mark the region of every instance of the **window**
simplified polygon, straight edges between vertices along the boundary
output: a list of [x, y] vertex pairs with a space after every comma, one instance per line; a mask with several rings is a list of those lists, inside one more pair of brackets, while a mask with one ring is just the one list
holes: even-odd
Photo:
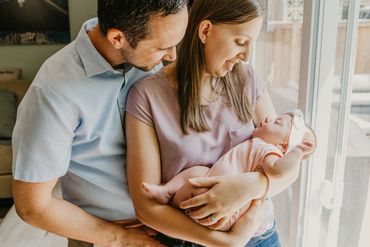
[[[263, 5], [265, 12], [265, 20], [264, 27], [256, 44], [253, 62], [256, 71], [264, 80], [267, 84], [273, 101], [279, 114], [291, 109], [297, 108], [298, 104], [298, 90], [300, 71], [302, 32], [303, 12], [303, 0], [275, 0], [273, 1], [263, 1]], [[288, 190], [273, 198], [275, 209], [275, 215], [280, 238], [283, 246], [288, 246], [289, 238], [297, 233], [291, 233], [291, 229], [294, 229], [297, 224], [296, 219], [292, 213], [292, 205], [293, 195], [299, 192], [288, 188]]]
[[277, 225], [283, 246], [362, 246], [369, 246], [370, 236], [365, 230], [370, 228], [370, 44], [370, 0], [341, 0], [335, 1], [305, 0], [263, 0], [266, 13], [265, 26], [256, 45], [253, 63], [257, 72], [267, 83], [278, 113], [298, 106], [306, 112], [306, 118], [317, 133], [319, 143], [315, 153], [308, 162], [303, 164], [300, 178], [291, 189], [274, 198]]

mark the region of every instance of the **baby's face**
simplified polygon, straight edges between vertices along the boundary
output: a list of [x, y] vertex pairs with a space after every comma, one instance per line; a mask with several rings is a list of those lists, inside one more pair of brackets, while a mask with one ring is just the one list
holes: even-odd
[[268, 143], [275, 145], [284, 144], [288, 144], [289, 137], [292, 121], [292, 116], [291, 116], [287, 114], [280, 116], [273, 120], [266, 118], [264, 122], [259, 123], [256, 127], [253, 132], [253, 137], [258, 137], [262, 139]]

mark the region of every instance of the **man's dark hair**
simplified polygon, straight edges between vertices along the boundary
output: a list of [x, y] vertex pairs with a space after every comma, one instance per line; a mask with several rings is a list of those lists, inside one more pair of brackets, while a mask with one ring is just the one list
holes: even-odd
[[98, 0], [98, 18], [101, 31], [105, 36], [110, 28], [117, 28], [123, 32], [130, 45], [134, 48], [136, 48], [138, 42], [150, 36], [151, 32], [149, 25], [149, 20], [152, 15], [159, 15], [164, 17], [169, 15], [176, 14], [183, 10], [187, 6], [188, 0]]

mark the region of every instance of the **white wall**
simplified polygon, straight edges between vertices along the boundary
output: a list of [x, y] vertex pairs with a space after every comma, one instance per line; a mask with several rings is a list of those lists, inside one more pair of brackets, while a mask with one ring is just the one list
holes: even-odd
[[[17, 67], [22, 68], [22, 79], [32, 80], [43, 62], [49, 57], [65, 45], [13, 45], [11, 46], [0, 46], [0, 68]], [[81, 25], [84, 21], [92, 17], [96, 16], [96, 10], [97, 0], [69, 0], [69, 13], [70, 23], [71, 39], [73, 40], [79, 32]]]

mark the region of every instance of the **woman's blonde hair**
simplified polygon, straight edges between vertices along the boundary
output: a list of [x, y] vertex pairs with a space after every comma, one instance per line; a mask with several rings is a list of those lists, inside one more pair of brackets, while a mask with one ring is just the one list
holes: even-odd
[[[176, 71], [178, 84], [178, 97], [180, 108], [180, 118], [182, 130], [187, 135], [190, 129], [199, 132], [209, 131], [209, 127], [202, 112], [200, 91], [201, 87], [201, 81], [205, 66], [204, 49], [198, 35], [199, 24], [204, 20], [208, 20], [214, 24], [220, 23], [227, 24], [241, 24], [261, 16], [261, 10], [257, 1], [251, 0], [195, 0], [190, 10], [189, 22], [187, 28], [186, 33], [178, 49], [178, 54]], [[248, 98], [247, 83], [247, 75], [241, 65], [237, 64], [226, 76], [219, 78], [217, 88], [221, 88], [239, 119], [244, 122], [248, 122], [254, 118], [254, 112], [252, 106]]]

